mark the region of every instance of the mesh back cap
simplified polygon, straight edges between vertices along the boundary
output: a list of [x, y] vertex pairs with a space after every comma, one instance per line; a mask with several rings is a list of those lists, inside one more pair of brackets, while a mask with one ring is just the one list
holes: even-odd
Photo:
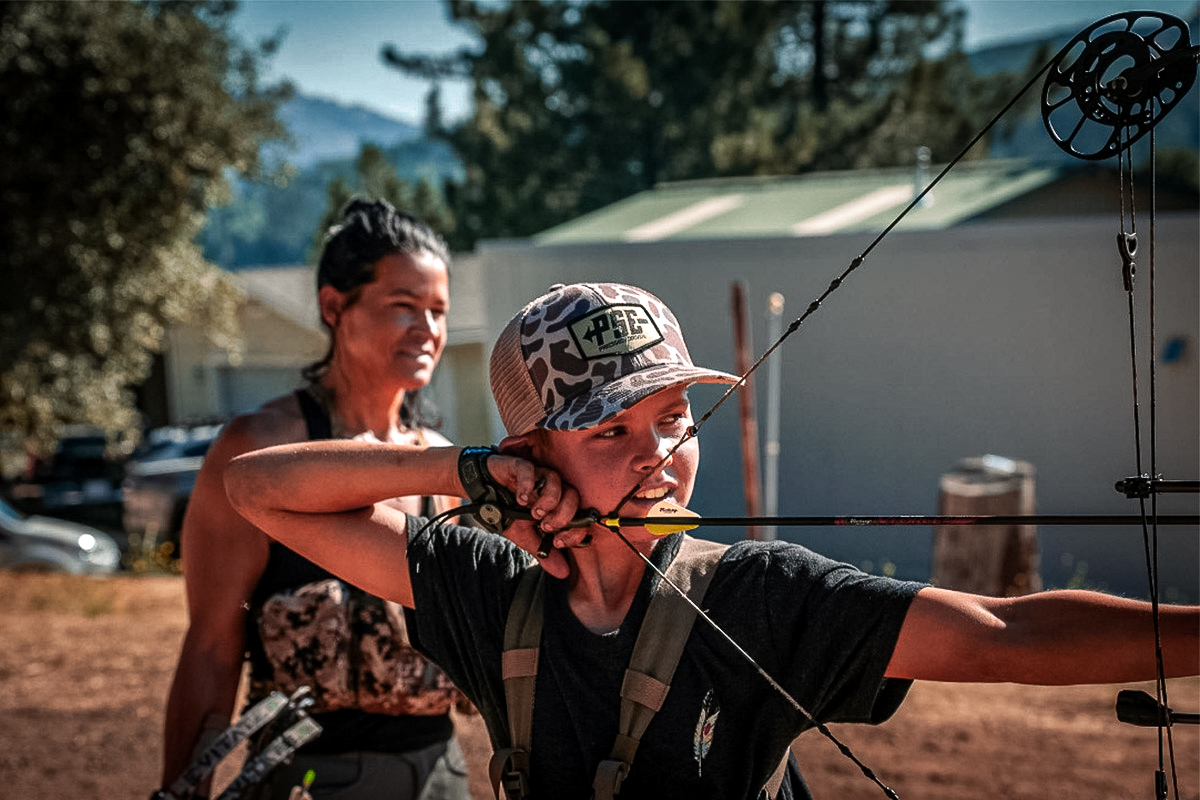
[[552, 430], [581, 430], [603, 423], [657, 391], [684, 383], [737, 383], [737, 376], [693, 365], [676, 318], [661, 300], [640, 288], [612, 282], [552, 286], [549, 292], [529, 303], [508, 323], [495, 344], [490, 361], [490, 379], [493, 396], [508, 434], [520, 435], [537, 428]]

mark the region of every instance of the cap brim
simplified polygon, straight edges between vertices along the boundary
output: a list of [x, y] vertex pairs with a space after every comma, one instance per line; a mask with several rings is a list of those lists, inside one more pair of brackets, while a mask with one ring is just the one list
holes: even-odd
[[714, 370], [676, 364], [666, 364], [637, 371], [573, 398], [561, 408], [545, 418], [537, 427], [549, 430], [583, 430], [603, 423], [658, 391], [674, 386], [700, 383], [733, 384], [740, 380], [738, 376]]

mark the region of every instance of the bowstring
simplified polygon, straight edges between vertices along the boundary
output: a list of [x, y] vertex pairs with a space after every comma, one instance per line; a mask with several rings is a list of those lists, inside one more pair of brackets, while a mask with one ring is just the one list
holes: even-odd
[[[1157, 195], [1156, 190], [1156, 153], [1155, 132], [1153, 126], [1149, 133], [1151, 182], [1150, 203], [1150, 332], [1150, 387], [1151, 397], [1150, 420], [1150, 437], [1151, 471], [1157, 475], [1156, 457], [1157, 445], [1156, 420], [1156, 354], [1155, 291], [1155, 232]], [[1154, 549], [1155, 621], [1156, 655], [1160, 682], [1162, 686], [1162, 704], [1168, 709], [1165, 673], [1162, 656], [1157, 593], [1159, 575], [1158, 558], [1158, 520], [1157, 492], [1151, 498], [1155, 545]], [[1178, 771], [1175, 760], [1172, 726], [1166, 725], [1166, 737], [1176, 798], [1180, 797], [1178, 782]], [[1160, 715], [1160, 731], [1163, 722]]]
[[[1149, 426], [1148, 430], [1150, 510], [1147, 515], [1145, 496], [1139, 496], [1139, 507], [1142, 519], [1142, 530], [1152, 614], [1156, 675], [1155, 679], [1157, 700], [1163, 709], [1169, 709], [1161, 636], [1159, 593], [1159, 542], [1157, 492], [1153, 490], [1153, 481], [1158, 479], [1157, 460], [1156, 387], [1156, 309], [1155, 256], [1156, 190], [1156, 148], [1151, 97], [1146, 110], [1147, 119], [1152, 120], [1149, 135], [1150, 200], [1149, 285], [1148, 313], [1149, 319]], [[1156, 717], [1158, 757], [1158, 769], [1156, 773], [1156, 796], [1166, 798], [1167, 792], [1165, 763], [1169, 756], [1171, 777], [1176, 799], [1180, 798], [1172, 728], [1165, 710]], [[1135, 464], [1138, 476], [1142, 476], [1142, 431], [1139, 412], [1134, 290], [1132, 281], [1128, 288], [1128, 302], [1135, 444]], [[1119, 165], [1126, 164], [1128, 168], [1128, 181], [1123, 180], [1124, 170], [1119, 166], [1121, 204], [1120, 215], [1121, 235], [1125, 235], [1124, 197], [1128, 192], [1130, 209], [1130, 231], [1136, 236], [1136, 192], [1131, 147], [1127, 147], [1118, 157]]]

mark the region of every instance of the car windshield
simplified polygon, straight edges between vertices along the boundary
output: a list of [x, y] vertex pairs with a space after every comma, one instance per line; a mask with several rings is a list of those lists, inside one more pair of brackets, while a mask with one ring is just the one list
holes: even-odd
[[19, 521], [25, 518], [23, 515], [15, 509], [10, 506], [2, 500], [0, 500], [0, 518], [15, 521]]
[[192, 457], [205, 455], [212, 443], [211, 439], [199, 441], [190, 443], [183, 448], [182, 452], [182, 456], [187, 457]]

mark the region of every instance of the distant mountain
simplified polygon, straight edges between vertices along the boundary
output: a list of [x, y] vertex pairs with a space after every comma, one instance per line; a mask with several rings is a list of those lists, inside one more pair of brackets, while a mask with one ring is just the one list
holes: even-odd
[[385, 147], [421, 138], [423, 134], [421, 127], [390, 118], [356, 105], [345, 105], [332, 100], [299, 94], [281, 107], [279, 117], [287, 126], [294, 140], [294, 146], [289, 149], [273, 144], [268, 154], [272, 157], [282, 156], [298, 168], [306, 169], [324, 160], [355, 157], [362, 143], [372, 143]]
[[446, 143], [424, 139], [421, 128], [362, 108], [299, 94], [281, 108], [279, 116], [288, 127], [294, 142], [290, 148], [272, 144], [264, 154], [270, 164], [281, 158], [294, 166], [298, 172], [285, 186], [236, 180], [232, 204], [210, 210], [202, 236], [205, 258], [229, 270], [304, 263], [327, 202], [326, 187], [337, 176], [354, 183], [356, 161], [363, 143], [381, 147], [401, 177], [414, 182], [423, 178], [440, 187], [445, 179], [462, 180], [462, 167]]

